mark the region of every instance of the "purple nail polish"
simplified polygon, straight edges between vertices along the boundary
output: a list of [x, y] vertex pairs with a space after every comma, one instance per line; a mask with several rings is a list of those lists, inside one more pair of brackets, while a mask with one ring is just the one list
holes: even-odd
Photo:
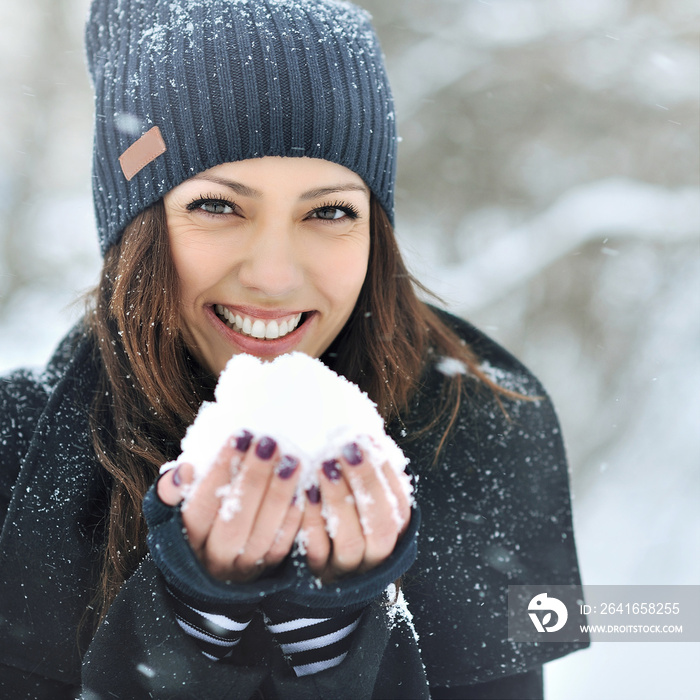
[[297, 502], [298, 499], [297, 496], [296, 492], [295, 492], [292, 498], [291, 502], [291, 506], [294, 506]]
[[172, 478], [173, 484], [177, 487], [181, 486], [182, 482], [182, 476], [180, 472], [181, 466], [180, 464], [174, 469]]
[[299, 460], [290, 455], [284, 455], [280, 460], [276, 468], [276, 474], [281, 478], [285, 480], [291, 478], [299, 464]]
[[313, 485], [306, 491], [306, 495], [308, 500], [311, 504], [318, 504], [320, 501], [320, 491], [317, 485]]
[[348, 444], [343, 447], [342, 451], [342, 455], [349, 464], [353, 466], [357, 466], [362, 462], [363, 458], [362, 452], [357, 444], [353, 442]]
[[265, 460], [267, 460], [271, 458], [275, 450], [277, 445], [276, 441], [271, 438], [266, 436], [261, 439], [256, 446], [255, 453], [258, 458]]
[[341, 476], [339, 464], [336, 460], [332, 459], [327, 461], [323, 462], [322, 467], [323, 472], [326, 476], [331, 482], [336, 482], [340, 480]]
[[236, 436], [236, 449], [241, 452], [246, 452], [249, 448], [254, 435], [248, 431], [244, 429], [240, 436]]

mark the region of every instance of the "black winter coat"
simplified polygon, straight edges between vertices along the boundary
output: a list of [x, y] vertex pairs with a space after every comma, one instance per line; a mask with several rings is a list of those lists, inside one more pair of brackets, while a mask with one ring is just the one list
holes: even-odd
[[507, 417], [490, 394], [468, 379], [459, 419], [435, 465], [432, 461], [442, 432], [437, 428], [412, 440], [415, 431], [430, 421], [439, 407], [444, 376], [438, 359], [427, 371], [410, 411], [389, 430], [408, 456], [417, 482], [416, 496], [423, 514], [417, 561], [404, 577], [403, 590], [412, 618], [373, 603], [364, 612], [349, 654], [338, 667], [297, 679], [257, 616], [245, 633], [238, 665], [210, 662], [179, 628], [165, 598], [162, 577], [148, 556], [123, 587], [94, 638], [77, 638], [77, 628], [95, 587], [99, 543], [92, 541], [102, 480], [91, 445], [87, 418], [97, 376], [91, 344], [77, 328], [64, 340], [43, 374], [20, 370], [0, 380], [0, 654], [0, 697], [74, 698], [82, 690], [85, 699], [108, 698], [334, 698], [541, 698], [541, 665], [587, 644], [521, 644], [507, 641], [507, 586], [518, 584], [580, 584], [572, 528], [567, 467], [558, 423], [549, 400], [534, 377], [508, 353], [465, 322], [444, 316], [481, 358], [485, 369], [500, 385], [540, 399], [532, 401], [505, 401]]

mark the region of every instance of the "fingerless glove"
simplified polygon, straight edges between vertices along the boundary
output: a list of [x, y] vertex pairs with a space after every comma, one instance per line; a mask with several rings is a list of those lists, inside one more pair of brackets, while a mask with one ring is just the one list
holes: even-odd
[[169, 599], [179, 625], [187, 635], [193, 639], [205, 656], [214, 661], [219, 661], [231, 655], [235, 646], [239, 643], [243, 632], [250, 622], [257, 604], [218, 605], [210, 603], [203, 605], [198, 601], [187, 597], [181, 592], [167, 586]]
[[313, 674], [340, 664], [351, 646], [353, 633], [366, 606], [384, 593], [386, 588], [408, 570], [416, 558], [420, 511], [414, 506], [408, 528], [389, 557], [366, 574], [352, 575], [331, 584], [322, 584], [309, 569], [304, 558], [294, 551], [272, 572], [250, 583], [235, 583], [216, 580], [205, 571], [187, 541], [180, 506], [168, 506], [158, 498], [155, 483], [144, 497], [143, 512], [149, 529], [147, 541], [154, 562], [163, 575], [178, 624], [197, 644], [205, 655], [212, 660], [221, 660], [230, 655], [238, 644], [257, 607], [262, 604], [266, 625], [277, 641], [298, 676]]
[[201, 565], [187, 539], [180, 506], [168, 506], [161, 501], [156, 492], [156, 483], [144, 495], [143, 512], [148, 528], [147, 542], [152, 558], [171, 589], [180, 593], [187, 599], [195, 601], [205, 609], [207, 605], [257, 605], [262, 598], [290, 587], [298, 577], [299, 562], [289, 557], [270, 574], [250, 583], [239, 583], [220, 581], [210, 576]]
[[417, 507], [412, 510], [408, 529], [397, 543], [393, 552], [383, 563], [364, 574], [351, 576], [323, 586], [306, 567], [303, 574], [291, 587], [266, 597], [262, 602], [266, 626], [275, 637], [297, 676], [309, 675], [340, 664], [350, 648], [354, 631], [365, 608], [374, 600], [383, 595], [387, 587], [408, 570], [415, 560], [417, 552], [417, 538], [420, 521], [420, 512]]

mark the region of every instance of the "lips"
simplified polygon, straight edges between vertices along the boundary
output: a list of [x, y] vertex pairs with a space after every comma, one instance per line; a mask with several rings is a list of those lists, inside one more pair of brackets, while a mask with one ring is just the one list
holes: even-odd
[[295, 330], [302, 320], [303, 313], [292, 314], [274, 319], [263, 319], [251, 317], [241, 313], [236, 313], [221, 304], [215, 304], [214, 310], [218, 318], [230, 328], [243, 335], [262, 340], [274, 340], [282, 338]]

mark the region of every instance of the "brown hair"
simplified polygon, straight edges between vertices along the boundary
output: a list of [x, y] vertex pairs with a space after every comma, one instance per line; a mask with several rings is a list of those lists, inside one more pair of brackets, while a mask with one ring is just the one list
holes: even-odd
[[[107, 251], [99, 285], [91, 294], [87, 324], [99, 355], [100, 383], [91, 411], [93, 441], [98, 460], [108, 476], [109, 509], [105, 524], [105, 541], [99, 585], [94, 603], [100, 622], [124, 581], [133, 572], [146, 552], [146, 526], [141, 514], [142, 497], [156, 478], [161, 464], [177, 456], [181, 439], [203, 400], [211, 398], [215, 380], [192, 359], [183, 338], [178, 310], [178, 278], [171, 258], [164, 207], [161, 200], [138, 216], [126, 228], [120, 242]], [[382, 208], [373, 197], [371, 204], [371, 244], [367, 275], [353, 314], [325, 356], [333, 369], [359, 385], [372, 398], [387, 423], [399, 417], [419, 385], [429, 352], [462, 360], [471, 374], [499, 395], [513, 395], [498, 387], [479, 370], [477, 359], [460, 338], [416, 295], [416, 287], [422, 288], [405, 269], [391, 225]], [[426, 429], [444, 420], [441, 447], [459, 411], [464, 378], [459, 374], [445, 379], [443, 412], [433, 417]]]

